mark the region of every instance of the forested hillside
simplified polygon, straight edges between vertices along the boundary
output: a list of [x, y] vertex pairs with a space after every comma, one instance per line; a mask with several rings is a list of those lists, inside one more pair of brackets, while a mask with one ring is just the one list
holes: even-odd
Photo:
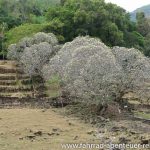
[[[44, 32], [51, 32], [55, 34], [61, 43], [67, 42], [72, 40], [76, 37], [80, 35], [88, 35], [99, 38], [108, 46], [117, 46], [133, 47], [137, 48], [143, 52], [147, 55], [149, 55], [149, 40], [148, 35], [149, 24], [144, 15], [140, 17], [138, 23], [130, 22], [130, 14], [123, 9], [114, 4], [109, 3], [105, 3], [104, 0], [60, 0], [32, 0], [34, 1], [26, 0], [0, 0], [0, 21], [1, 27], [0, 31], [1, 35], [0, 44], [1, 53], [4, 53], [7, 49], [8, 45], [14, 42], [18, 42], [19, 39], [25, 37], [29, 34], [29, 36], [37, 32], [43, 31]], [[144, 33], [143, 29], [147, 29], [146, 34]]]
[[[58, 4], [60, 3], [59, 0], [31, 0], [33, 1], [27, 0], [0, 0], [0, 23], [5, 22], [7, 23], [9, 28], [11, 28], [17, 25], [21, 24], [25, 22], [36, 22], [40, 21], [40, 17], [44, 15], [48, 8]], [[43, 21], [42, 19], [41, 22]]]

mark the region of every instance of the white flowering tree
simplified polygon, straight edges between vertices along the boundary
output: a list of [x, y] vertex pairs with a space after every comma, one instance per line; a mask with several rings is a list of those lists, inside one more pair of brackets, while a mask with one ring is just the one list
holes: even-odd
[[126, 85], [126, 90], [131, 91], [137, 94], [138, 97], [139, 95], [139, 99], [148, 101], [150, 98], [150, 88], [149, 90], [150, 84], [150, 59], [146, 57], [138, 50], [133, 48], [129, 49], [122, 47], [114, 47], [112, 50], [112, 51], [115, 56], [116, 60], [120, 66], [121, 66], [124, 73], [124, 85]]
[[31, 76], [38, 75], [39, 75], [41, 71], [44, 64], [48, 61], [51, 56], [53, 52], [53, 48], [52, 47], [49, 43], [45, 42], [39, 44], [35, 44], [28, 48], [25, 48], [20, 60], [23, 66], [24, 70], [27, 74]]
[[[79, 98], [81, 100], [86, 100], [86, 102], [90, 101], [90, 103], [106, 103], [110, 100], [117, 100], [122, 98], [123, 94], [127, 92], [132, 90], [134, 92], [139, 94], [141, 99], [143, 98], [146, 92], [147, 99], [150, 97], [148, 93], [148, 89], [144, 91], [144, 90], [141, 91], [143, 84], [146, 88], [144, 80], [150, 80], [150, 62], [149, 58], [146, 58], [142, 53], [135, 49], [129, 49], [125, 48], [115, 47], [111, 49], [106, 46], [99, 40], [94, 38], [84, 37], [78, 37], [71, 42], [65, 44], [57, 54], [51, 59], [49, 63], [45, 65], [42, 71], [43, 72], [43, 76], [47, 81], [57, 75], [61, 79], [62, 85], [62, 91], [66, 91], [71, 97]], [[140, 81], [143, 80], [143, 82]]]
[[58, 41], [55, 35], [51, 33], [46, 33], [40, 32], [34, 35], [34, 36], [29, 38], [25, 38], [21, 39], [18, 43], [10, 45], [8, 48], [8, 52], [7, 57], [9, 59], [16, 60], [20, 60], [20, 59], [25, 48], [29, 48], [33, 45], [35, 44], [39, 44], [43, 42], [46, 42], [55, 47], [56, 45], [57, 47]]
[[[15, 44], [9, 46], [8, 51], [8, 56], [7, 54], [8, 59], [17, 60], [21, 66], [22, 66], [25, 73], [30, 76], [34, 93], [36, 93], [36, 79], [41, 76], [41, 71], [43, 67], [43, 65], [47, 63], [53, 55], [57, 54], [56, 53], [61, 47], [62, 46], [58, 45], [58, 41], [54, 34], [50, 33], [46, 34], [41, 32], [36, 34], [33, 37], [29, 38], [25, 38], [21, 40], [20, 41], [19, 43]], [[41, 81], [40, 82], [41, 84]]]
[[150, 59], [146, 57], [139, 51], [135, 49], [129, 49], [121, 47], [117, 47], [109, 48], [98, 39], [94, 38], [87, 37], [77, 37], [71, 42], [66, 43], [62, 47], [57, 44], [58, 43], [56, 38], [53, 34], [39, 33], [30, 38], [26, 38], [17, 44], [9, 46], [9, 50], [8, 57], [10, 58], [19, 60], [23, 66], [26, 73], [30, 75], [31, 77], [35, 75], [42, 75], [45, 81], [56, 80], [56, 79], [60, 81], [61, 88], [62, 92], [67, 93], [69, 98], [74, 98], [82, 100], [88, 102], [96, 104], [103, 103], [107, 103], [114, 100], [120, 100], [124, 94], [130, 91], [137, 94], [140, 99], [149, 101], [150, 97]]
[[75, 40], [69, 43], [66, 43], [58, 53], [58, 54], [54, 56], [46, 66], [44, 66], [43, 71], [43, 75], [46, 80], [48, 80], [52, 77], [56, 75], [59, 75], [63, 84], [63, 88], [62, 86], [63, 91], [65, 91], [69, 92], [71, 97], [74, 97], [79, 98], [83, 100], [89, 100], [94, 103], [102, 101], [111, 100], [115, 99], [115, 93], [117, 92], [119, 84], [120, 84], [119, 80], [121, 80], [122, 74], [121, 67], [117, 64], [114, 56], [111, 51], [111, 49], [104, 45], [100, 40], [92, 38], [86, 37], [77, 37]]

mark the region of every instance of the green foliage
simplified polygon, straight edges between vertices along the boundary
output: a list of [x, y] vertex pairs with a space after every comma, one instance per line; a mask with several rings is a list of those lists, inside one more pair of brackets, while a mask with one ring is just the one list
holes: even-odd
[[52, 97], [57, 97], [61, 96], [61, 88], [60, 84], [61, 80], [59, 76], [58, 75], [54, 75], [56, 76], [50, 77], [52, 78], [48, 80], [46, 84], [47, 89], [46, 93], [49, 97], [54, 98]]
[[137, 20], [137, 31], [144, 36], [146, 36], [150, 31], [150, 21], [147, 19], [146, 18], [144, 12], [138, 12], [136, 16]]
[[20, 26], [19, 26], [10, 30], [6, 33], [6, 39], [7, 37], [6, 42], [6, 44], [7, 46], [11, 44], [19, 42], [20, 40], [21, 39], [25, 37], [29, 37], [36, 33], [43, 31], [46, 26], [46, 24], [25, 24]]
[[7, 31], [8, 27], [7, 23], [4, 22], [0, 24], [0, 57], [2, 57], [4, 59], [6, 55], [6, 51], [4, 42], [5, 38], [5, 32]]
[[124, 39], [125, 37], [127, 41], [128, 39], [128, 43], [127, 47], [134, 47], [138, 49], [143, 49], [145, 41], [145, 38], [139, 33], [135, 31], [131, 32], [126, 32], [125, 35]]
[[31, 14], [29, 20], [29, 22], [35, 24], [39, 24], [46, 23], [46, 18], [43, 16], [38, 16]]
[[[52, 32], [57, 35], [63, 37], [65, 41], [70, 41], [79, 35], [89, 35], [95, 37], [99, 37], [105, 43], [110, 46], [119, 45], [128, 46], [128, 39], [124, 37], [126, 33], [135, 31], [135, 24], [134, 24], [130, 21], [130, 17], [128, 13], [123, 9], [113, 4], [109, 3], [106, 4], [103, 0], [66, 0], [64, 3], [62, 0], [62, 5], [60, 6], [53, 7], [49, 9], [46, 15], [48, 21], [50, 22], [46, 29], [48, 30], [46, 31]], [[141, 43], [135, 42], [139, 46]]]
[[52, 21], [47, 24], [44, 30], [46, 31], [44, 32], [50, 32], [50, 31], [54, 33], [57, 37], [57, 38], [61, 44], [62, 41], [63, 43], [65, 39], [64, 39], [63, 35], [63, 31], [64, 23], [62, 22], [58, 19], [53, 19]]
[[43, 23], [43, 19], [45, 21], [44, 13], [46, 12], [49, 7], [53, 6], [60, 3], [60, 0], [31, 0], [33, 1], [27, 0], [0, 0], [0, 25], [2, 22], [6, 22], [8, 25], [9, 29], [19, 25], [23, 23]]
[[150, 33], [146, 36], [145, 40], [145, 44], [144, 47], [145, 45], [144, 49], [144, 53], [145, 55], [150, 57]]
[[50, 77], [52, 78], [47, 81], [48, 85], [55, 84], [53, 83], [59, 84], [61, 80], [59, 76], [58, 75], [54, 75], [56, 76]]
[[[18, 42], [21, 38], [33, 35], [33, 34], [41, 31], [54, 33], [57, 37], [60, 43], [68, 42], [74, 39], [75, 37], [83, 35], [83, 36], [88, 35], [100, 38], [103, 42], [109, 46], [116, 46], [116, 45], [128, 47], [135, 47], [141, 50], [148, 56], [150, 55], [149, 49], [149, 45], [150, 21], [146, 18], [147, 14], [141, 13], [137, 13], [137, 23], [130, 21], [130, 14], [120, 7], [116, 5], [111, 3], [107, 3], [103, 0], [31, 0], [0, 0], [0, 26], [3, 22], [7, 24], [9, 30], [3, 40], [0, 39], [0, 49], [2, 49], [2, 43], [4, 40], [3, 46], [6, 47], [10, 44]], [[146, 9], [148, 11], [147, 6]]]
[[49, 7], [54, 6], [60, 4], [60, 0], [32, 0], [32, 4], [33, 3], [40, 7], [40, 9], [45, 10], [47, 10]]

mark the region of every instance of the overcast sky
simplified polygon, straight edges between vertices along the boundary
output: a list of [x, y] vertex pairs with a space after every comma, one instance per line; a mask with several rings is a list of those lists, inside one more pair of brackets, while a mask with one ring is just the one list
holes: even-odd
[[104, 0], [107, 2], [111, 2], [116, 4], [122, 7], [128, 11], [130, 11], [130, 12], [140, 7], [145, 5], [150, 4], [150, 0]]

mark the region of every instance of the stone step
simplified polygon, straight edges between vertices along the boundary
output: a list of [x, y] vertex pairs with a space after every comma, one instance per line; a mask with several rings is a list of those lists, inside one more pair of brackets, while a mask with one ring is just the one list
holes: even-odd
[[[34, 102], [34, 106], [39, 105], [39, 106], [41, 105], [42, 106], [43, 101], [40, 101], [42, 98], [46, 96], [45, 91], [45, 89], [42, 78], [34, 76], [34, 81], [35, 85], [34, 86], [34, 90], [32, 89], [31, 84], [32, 84], [29, 76], [25, 74], [19, 65], [14, 61], [0, 61], [0, 108], [8, 108], [21, 106], [26, 105], [32, 105]], [[36, 84], [37, 82], [37, 86]], [[35, 98], [36, 96], [36, 100]]]
[[0, 80], [16, 80], [16, 74], [0, 74]]
[[1, 109], [10, 108], [8, 109], [19, 107], [31, 107], [38, 108], [36, 107], [43, 108], [49, 108], [51, 107], [50, 102], [50, 101], [43, 98], [37, 98], [39, 99], [35, 98], [30, 98], [32, 97], [28, 98], [22, 98], [12, 97], [14, 98], [7, 97], [3, 97], [5, 98], [0, 98], [0, 107]]
[[0, 86], [0, 93], [4, 92], [2, 93], [13, 92], [24, 92], [31, 91], [31, 89], [32, 91], [31, 86], [18, 87], [19, 86]]
[[28, 75], [24, 74], [18, 74], [17, 77], [18, 80], [26, 80], [26, 79], [30, 80], [30, 77]]
[[0, 80], [18, 80], [29, 79], [29, 76], [25, 75], [17, 74], [0, 74]]
[[17, 71], [17, 69], [12, 68], [14, 69], [10, 68], [1, 67], [0, 65], [0, 73], [16, 73]]
[[27, 85], [31, 84], [31, 80], [28, 78], [26, 79], [20, 79], [21, 84], [26, 85]]
[[33, 95], [34, 95], [32, 91], [28, 91], [30, 92], [10, 92], [4, 93], [0, 93], [0, 98], [8, 97], [12, 98], [10, 97], [16, 97], [20, 98], [27, 97], [33, 97]]
[[4, 85], [3, 86], [9, 85], [7, 86], [12, 85], [16, 85], [17, 84], [16, 80], [0, 80], [0, 86]]
[[0, 60], [0, 65], [5, 66], [10, 66], [14, 67], [18, 65], [17, 64], [15, 61], [7, 60]]

